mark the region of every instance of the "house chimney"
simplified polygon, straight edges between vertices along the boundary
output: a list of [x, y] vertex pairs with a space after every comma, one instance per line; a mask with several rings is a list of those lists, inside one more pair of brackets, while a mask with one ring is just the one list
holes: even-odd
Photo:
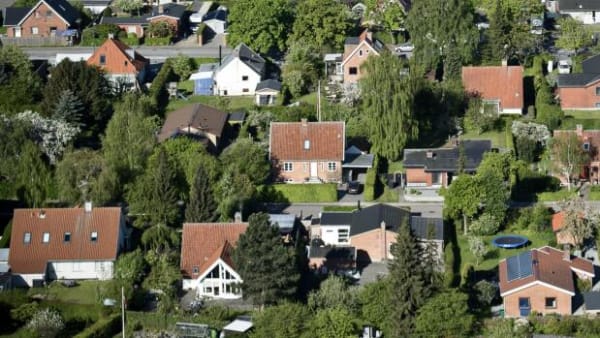
[[45, 210], [41, 209], [38, 214], [38, 217], [41, 219], [45, 219], [46, 217], [46, 215]]
[[108, 35], [108, 39], [112, 39], [110, 40], [114, 39], [114, 34], [113, 33], [109, 33]]
[[93, 205], [91, 201], [86, 201], [84, 204], [84, 209], [85, 213], [91, 213], [93, 208]]
[[238, 212], [235, 212], [234, 217], [234, 222], [237, 223], [242, 223], [242, 214], [239, 210]]
[[308, 123], [307, 119], [306, 118], [302, 118], [301, 120], [302, 126], [306, 127]]
[[577, 136], [582, 137], [583, 135], [583, 131], [584, 129], [582, 124], [577, 124], [576, 127], [576, 132]]
[[433, 151], [431, 150], [427, 150], [426, 153], [426, 158], [431, 159], [435, 157], [435, 155]]
[[387, 244], [386, 233], [386, 225], [385, 221], [380, 222], [381, 240], [381, 244], [380, 242], [381, 250], [381, 258], [383, 261], [387, 260], [387, 247], [386, 242]]

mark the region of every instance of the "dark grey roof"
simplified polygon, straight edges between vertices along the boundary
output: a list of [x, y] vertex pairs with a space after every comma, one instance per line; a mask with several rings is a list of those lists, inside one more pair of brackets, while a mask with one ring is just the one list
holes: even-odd
[[410, 212], [405, 209], [384, 204], [377, 204], [362, 209], [351, 212], [324, 212], [321, 216], [321, 226], [332, 225], [350, 225], [350, 235], [352, 236], [379, 228], [384, 221], [387, 230], [396, 231], [400, 225], [407, 221], [410, 216]]
[[83, 0], [80, 2], [84, 5], [82, 6], [106, 6], [110, 4], [112, 0]]
[[360, 154], [350, 153], [346, 152], [344, 161], [341, 167], [348, 168], [371, 168], [373, 164], [374, 156], [373, 154]]
[[8, 7], [4, 9], [3, 18], [4, 22], [3, 25], [6, 26], [14, 26], [18, 24], [24, 17], [24, 16], [30, 12], [31, 8]]
[[246, 114], [244, 111], [236, 111], [238, 112], [233, 112], [229, 113], [229, 117], [228, 121], [232, 123], [240, 123], [244, 122]]
[[68, 25], [74, 25], [80, 17], [79, 13], [68, 1], [64, 0], [44, 0], [48, 5], [50, 7], [58, 14], [70, 24]]
[[360, 42], [360, 38], [358, 37], [347, 37], [345, 40], [345, 45], [358, 45]]
[[354, 260], [356, 256], [356, 248], [352, 246], [334, 247], [336, 246], [308, 246], [308, 258], [316, 258], [339, 259], [350, 259]]
[[600, 74], [600, 54], [594, 56], [592, 56], [588, 58], [582, 62], [582, 72], [585, 73]]
[[[442, 218], [432, 218], [416, 216], [412, 216], [410, 224], [411, 224], [411, 228], [415, 237], [423, 239], [444, 240], [444, 223]], [[429, 230], [433, 230], [432, 234]]]
[[[458, 170], [459, 158], [459, 147], [449, 148], [425, 149], [404, 149], [404, 168], [423, 168], [427, 171], [446, 171], [453, 172]], [[491, 140], [464, 140], [459, 143], [463, 146], [465, 156], [464, 171], [475, 171], [479, 165], [483, 157], [484, 153], [491, 150]], [[427, 152], [432, 152], [433, 156], [427, 159]]]
[[589, 292], [583, 293], [584, 301], [585, 306], [586, 310], [600, 310], [600, 292], [596, 291], [591, 291], [593, 292]]
[[587, 11], [600, 10], [600, 2], [597, 0], [559, 0], [559, 4], [558, 7], [560, 12], [569, 11]]
[[265, 60], [257, 53], [256, 53], [243, 43], [240, 43], [232, 52], [223, 59], [220, 69], [223, 69], [230, 62], [236, 58], [238, 58], [244, 63], [257, 73], [262, 75], [264, 71], [265, 67]]
[[209, 12], [203, 17], [203, 21], [214, 20], [226, 21], [227, 19], [227, 11], [220, 9], [218, 9], [213, 11]]
[[165, 16], [173, 17], [174, 18], [181, 19], [185, 13], [186, 9], [186, 6], [181, 5], [174, 3], [169, 3], [162, 5], [163, 7], [163, 13], [159, 13], [159, 7], [155, 6], [154, 8], [153, 6], [153, 13], [152, 17], [164, 15]]
[[557, 83], [558, 87], [580, 87], [585, 86], [596, 81], [600, 78], [600, 74], [586, 73], [574, 73], [572, 74], [559, 74], [557, 79]]
[[151, 15], [145, 15], [141, 16], [120, 17], [112, 16], [103, 16], [101, 19], [101, 23], [112, 24], [126, 24], [139, 25], [148, 25], [148, 19]]
[[277, 91], [281, 91], [282, 85], [280, 81], [273, 79], [269, 79], [262, 81], [257, 84], [256, 91], [257, 91], [265, 89], [271, 89]]

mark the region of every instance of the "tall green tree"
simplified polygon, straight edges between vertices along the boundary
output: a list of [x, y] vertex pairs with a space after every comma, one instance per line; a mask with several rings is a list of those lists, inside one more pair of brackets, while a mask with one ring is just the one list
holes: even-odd
[[119, 186], [123, 186], [132, 181], [143, 172], [148, 157], [151, 153], [156, 143], [156, 138], [155, 133], [158, 128], [158, 118], [150, 116], [151, 108], [151, 104], [148, 98], [132, 95], [124, 96], [123, 102], [117, 104], [113, 115], [107, 126], [105, 134], [102, 140], [102, 149], [106, 164], [116, 175]]
[[358, 309], [357, 294], [354, 289], [350, 289], [347, 283], [343, 278], [334, 275], [329, 277], [324, 281], [322, 282], [318, 290], [313, 291], [309, 294], [308, 301], [308, 306], [312, 311], [316, 312], [321, 309], [336, 308], [336, 307], [343, 308], [354, 314]]
[[253, 184], [257, 185], [262, 184], [269, 175], [270, 171], [270, 165], [267, 158], [268, 153], [265, 146], [248, 138], [237, 140], [223, 151], [219, 158], [223, 166], [231, 170], [234, 175], [246, 175]]
[[318, 311], [310, 324], [311, 337], [322, 338], [338, 337], [343, 338], [347, 338], [356, 337], [360, 331], [357, 324], [357, 319], [347, 309], [339, 307], [333, 308], [325, 308]]
[[229, 23], [228, 31], [229, 29], [228, 44], [233, 45], [243, 42], [257, 52], [262, 53], [267, 53], [273, 51], [284, 51], [286, 47], [286, 42], [290, 32], [293, 19], [293, 7], [291, 2], [287, 0], [238, 0], [233, 3], [228, 17]]
[[409, 226], [405, 225], [399, 227], [398, 233], [396, 237], [396, 243], [392, 245], [391, 254], [393, 257], [389, 264], [389, 275], [392, 291], [390, 295], [391, 305], [390, 323], [391, 327], [391, 336], [395, 337], [410, 336], [414, 329], [414, 320], [418, 310], [425, 302], [429, 296], [429, 288], [426, 282], [423, 278], [423, 269], [419, 257], [420, 250], [418, 242], [412, 234]]
[[148, 223], [152, 225], [173, 226], [179, 215], [177, 192], [175, 188], [175, 176], [172, 167], [165, 150], [161, 146], [157, 150], [156, 162], [150, 164], [142, 176], [138, 177], [127, 195], [127, 200], [129, 204], [131, 214], [138, 215], [137, 224], [143, 224]]
[[571, 17], [567, 17], [559, 19], [560, 31], [561, 33], [555, 43], [558, 48], [577, 51], [579, 49], [591, 45], [592, 41], [592, 34], [588, 32], [581, 22]]
[[278, 227], [270, 224], [268, 214], [262, 213], [256, 213], [250, 216], [248, 227], [245, 233], [241, 235], [234, 251], [233, 260], [237, 270], [244, 281], [242, 288], [244, 298], [251, 299], [254, 303], [262, 307], [267, 304], [272, 304], [280, 302], [292, 296], [296, 293], [297, 286], [300, 276], [297, 269], [296, 260], [296, 253], [294, 249], [284, 246]]
[[43, 91], [43, 99], [41, 103], [41, 108], [43, 113], [49, 116], [53, 115], [57, 105], [61, 98], [67, 90], [75, 94], [83, 105], [81, 120], [84, 122], [86, 129], [94, 131], [98, 133], [102, 131], [111, 114], [111, 100], [112, 92], [108, 81], [100, 69], [86, 64], [85, 62], [72, 62], [67, 59], [65, 59], [51, 70], [49, 79]]
[[430, 299], [419, 311], [415, 323], [415, 332], [417, 336], [428, 337], [442, 337], [446, 338], [455, 337], [468, 337], [472, 332], [475, 323], [474, 316], [469, 313], [468, 300], [469, 296], [457, 290], [452, 290], [438, 294]]
[[470, 175], [463, 174], [454, 179], [452, 183], [444, 193], [444, 216], [457, 220], [461, 218], [463, 219], [463, 233], [467, 235], [468, 227], [468, 219], [473, 217], [478, 212], [481, 194], [479, 185], [477, 183], [477, 178]]
[[383, 278], [372, 283], [367, 284], [359, 291], [358, 298], [361, 305], [360, 317], [368, 324], [383, 330], [385, 336], [390, 335], [392, 331], [390, 325], [390, 318], [392, 314], [392, 303], [390, 295], [392, 294], [390, 279], [388, 278]]
[[585, 152], [583, 148], [583, 143], [575, 133], [571, 132], [567, 133], [563, 133], [554, 137], [550, 143], [551, 156], [553, 160], [554, 170], [556, 171], [566, 179], [569, 191], [571, 188], [571, 183], [574, 178], [576, 178], [581, 171], [583, 165], [589, 158], [589, 153]]
[[145, 4], [143, 0], [117, 0], [114, 2], [114, 6], [125, 12], [127, 12], [131, 13], [136, 12], [139, 16], [139, 11], [144, 8]]
[[211, 222], [216, 220], [217, 216], [216, 211], [218, 206], [214, 196], [214, 192], [212, 188], [209, 176], [201, 164], [197, 169], [194, 182], [190, 189], [189, 198], [189, 202], [185, 211], [185, 218], [186, 222]]
[[347, 6], [335, 0], [306, 0], [298, 3], [296, 11], [296, 17], [294, 21], [292, 33], [290, 36], [290, 42], [295, 42], [303, 44], [314, 44], [320, 48], [327, 46], [336, 49], [342, 49], [348, 32], [351, 27], [350, 14]]
[[81, 126], [82, 122], [82, 115], [85, 108], [80, 98], [73, 92], [69, 89], [65, 89], [61, 94], [58, 100], [55, 105], [52, 115], [54, 119], [62, 120], [68, 122], [73, 125]]
[[0, 96], [0, 110], [4, 113], [15, 113], [30, 109], [38, 102], [41, 96], [42, 83], [40, 78], [34, 71], [33, 66], [27, 55], [22, 50], [15, 46], [3, 46], [0, 50], [0, 92], [3, 92]]
[[407, 142], [416, 138], [418, 134], [417, 123], [414, 116], [414, 86], [409, 77], [399, 75], [403, 69], [400, 59], [390, 53], [383, 53], [378, 57], [369, 57], [363, 65], [363, 71], [367, 73], [359, 82], [362, 95], [362, 112], [365, 117], [369, 140], [372, 145], [372, 152], [391, 161], [397, 160]]
[[[93, 195], [92, 190], [96, 189], [98, 178], [105, 167], [103, 158], [98, 152], [87, 149], [80, 149], [66, 153], [56, 167], [55, 178], [57, 183], [59, 198], [63, 201], [73, 204], [78, 204], [90, 199]], [[93, 201], [96, 203], [100, 201]]]
[[316, 48], [310, 44], [298, 42], [293, 42], [288, 49], [288, 53], [285, 58], [285, 62], [282, 69], [283, 83], [294, 97], [298, 97], [314, 89], [321, 74], [322, 66], [322, 59]]
[[472, 60], [479, 41], [479, 34], [474, 24], [474, 10], [470, 1], [458, 0], [422, 0], [414, 2], [407, 16], [406, 25], [415, 47], [415, 59], [427, 69], [436, 69], [439, 63], [443, 64], [444, 79], [460, 77], [460, 67], [450, 67], [452, 57], [459, 57], [459, 64], [467, 64]]
[[30, 141], [27, 141], [21, 150], [18, 163], [17, 190], [17, 195], [19, 199], [23, 201], [29, 206], [34, 208], [43, 206], [48, 193], [48, 187], [51, 177], [51, 173], [44, 159], [42, 154], [37, 145]]
[[278, 305], [269, 307], [259, 313], [253, 319], [254, 329], [250, 334], [250, 338], [261, 338], [265, 337], [280, 338], [298, 338], [305, 337], [305, 333], [307, 332], [311, 315], [306, 306], [302, 304], [288, 302]]

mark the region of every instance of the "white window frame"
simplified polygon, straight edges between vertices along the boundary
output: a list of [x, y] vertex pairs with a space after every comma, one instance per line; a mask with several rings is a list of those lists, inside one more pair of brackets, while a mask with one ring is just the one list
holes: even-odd
[[337, 230], [338, 239], [338, 243], [348, 243], [349, 241], [349, 229], [347, 228], [341, 228]]
[[31, 242], [32, 235], [31, 232], [26, 232], [24, 233], [23, 242], [26, 244], [32, 243]]
[[31, 29], [32, 34], [34, 35], [38, 35], [39, 33], [39, 28], [36, 26], [32, 26]]
[[304, 148], [305, 150], [309, 150], [310, 148], [310, 140], [306, 139], [308, 140], [304, 140]]
[[48, 232], [44, 232], [42, 238], [42, 243], [49, 243], [50, 239], [50, 233]]
[[337, 169], [337, 163], [335, 162], [328, 162], [327, 165], [328, 167], [327, 168], [329, 172], [335, 172]]
[[92, 231], [90, 237], [90, 241], [95, 242], [99, 241], [98, 240], [98, 232], [96, 231]]
[[283, 171], [285, 172], [289, 172], [293, 171], [293, 163], [291, 162], [284, 162], [283, 165]]

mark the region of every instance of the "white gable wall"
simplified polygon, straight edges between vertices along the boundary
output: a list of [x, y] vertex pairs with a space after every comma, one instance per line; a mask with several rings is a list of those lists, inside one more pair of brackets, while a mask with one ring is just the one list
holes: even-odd
[[[202, 275], [195, 279], [184, 279], [181, 287], [185, 290], [189, 290], [196, 289], [196, 294], [197, 298], [202, 298], [206, 297], [210, 298], [227, 299], [238, 299], [242, 297], [241, 288], [240, 286], [243, 282], [240, 275], [224, 261], [219, 258], [215, 263], [208, 268]], [[212, 278], [210, 274], [218, 265], [221, 274], [216, 278]], [[231, 276], [233, 278], [226, 278], [227, 275]]]
[[[224, 96], [237, 96], [254, 95], [257, 84], [261, 81], [261, 75], [257, 73], [249, 67], [238, 58], [234, 58], [224, 67], [217, 71], [216, 70], [215, 77], [214, 94]], [[248, 76], [248, 80], [244, 81], [241, 79], [245, 76]]]
[[575, 12], [561, 11], [561, 14], [564, 14], [569, 16], [585, 24], [592, 24], [599, 23], [600, 21], [600, 11], [596, 12], [594, 17], [594, 12], [591, 11], [587, 12]]
[[103, 280], [112, 279], [113, 275], [113, 267], [114, 261], [65, 261], [49, 262], [50, 266], [48, 269], [48, 277], [51, 279], [92, 279]]

